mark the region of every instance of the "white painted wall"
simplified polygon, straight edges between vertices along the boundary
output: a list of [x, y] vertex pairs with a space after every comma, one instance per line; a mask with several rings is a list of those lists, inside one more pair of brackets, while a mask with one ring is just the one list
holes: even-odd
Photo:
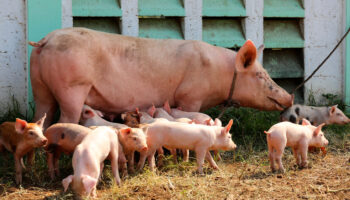
[[11, 96], [13, 95], [18, 101], [21, 106], [22, 113], [25, 110], [27, 98], [27, 70], [26, 65], [27, 61], [26, 50], [26, 1], [20, 0], [0, 0], [0, 72], [0, 115], [8, 110], [8, 106], [11, 105]]
[[[334, 47], [345, 32], [345, 8], [345, 1], [343, 0], [332, 1], [326, 0], [309, 0], [304, 1], [305, 7], [305, 19], [304, 23], [305, 37], [304, 62], [305, 62], [305, 76], [310, 75], [314, 69], [318, 66]], [[344, 49], [345, 43], [343, 43], [334, 53], [319, 71], [315, 75], [310, 81], [306, 83], [305, 90], [305, 100], [308, 100], [308, 95], [312, 94], [318, 103], [324, 103], [325, 99], [321, 95], [328, 93], [335, 94], [342, 98], [343, 96], [343, 85], [344, 81], [343, 76], [345, 65]]]

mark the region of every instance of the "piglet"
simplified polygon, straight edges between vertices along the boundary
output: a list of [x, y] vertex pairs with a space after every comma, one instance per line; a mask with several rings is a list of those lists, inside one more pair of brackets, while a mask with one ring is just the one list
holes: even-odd
[[138, 165], [138, 169], [142, 169], [146, 158], [148, 158], [150, 168], [153, 172], [155, 166], [154, 159], [155, 150], [163, 146], [169, 149], [187, 149], [194, 150], [196, 154], [198, 169], [199, 174], [203, 174], [203, 168], [204, 158], [207, 159], [213, 168], [218, 168], [215, 162], [210, 155], [209, 150], [214, 150], [218, 149], [227, 150], [235, 149], [237, 147], [232, 140], [231, 135], [229, 132], [233, 122], [231, 119], [229, 123], [226, 127], [210, 126], [195, 124], [191, 124], [175, 122], [161, 122], [153, 123], [148, 125], [147, 139], [148, 151], [142, 153]]
[[56, 123], [48, 128], [44, 133], [45, 137], [48, 139], [48, 143], [45, 149], [47, 152], [47, 159], [48, 169], [51, 179], [55, 179], [55, 174], [59, 177], [59, 159], [62, 152], [66, 154], [70, 154], [74, 152], [76, 146], [81, 143], [84, 137], [92, 131], [92, 130], [86, 127], [77, 124], [67, 123]]
[[284, 174], [285, 170], [282, 164], [282, 157], [284, 150], [286, 146], [291, 147], [298, 166], [302, 168], [307, 166], [307, 154], [309, 146], [318, 147], [324, 147], [328, 145], [328, 141], [325, 137], [321, 129], [326, 124], [322, 124], [317, 127], [310, 124], [310, 122], [304, 119], [302, 123], [304, 125], [300, 125], [289, 122], [281, 122], [274, 125], [267, 131], [264, 132], [267, 134], [267, 140], [269, 153], [269, 157], [271, 169], [274, 173], [276, 170], [275, 165], [275, 161], [279, 162], [278, 163], [279, 169]]
[[147, 143], [146, 144], [147, 127], [142, 127], [144, 128], [132, 128], [120, 129], [119, 132], [118, 138], [123, 147], [123, 150], [127, 158], [128, 164], [128, 168], [131, 173], [134, 173], [134, 152], [136, 151], [140, 152], [148, 150]]
[[123, 124], [115, 123], [107, 121], [100, 116], [99, 112], [98, 112], [87, 105], [84, 105], [82, 110], [81, 117], [79, 121], [80, 124], [87, 127], [92, 126], [112, 126], [120, 129], [121, 128], [127, 128], [129, 127]]
[[74, 175], [70, 175], [61, 181], [63, 185], [65, 191], [67, 190], [69, 185], [72, 184], [72, 188], [75, 193], [80, 196], [91, 196], [96, 197], [96, 186], [103, 169], [103, 164], [104, 160], [108, 158], [111, 161], [112, 171], [117, 185], [120, 185], [121, 181], [120, 180], [118, 168], [118, 136], [115, 130], [109, 127], [99, 127], [95, 129], [91, 133], [84, 137], [83, 141], [77, 146], [74, 152], [72, 162], [74, 173]]
[[289, 121], [295, 123], [301, 123], [303, 118], [304, 118], [310, 121], [313, 125], [317, 126], [323, 123], [327, 125], [332, 124], [339, 124], [341, 125], [350, 123], [350, 119], [335, 105], [330, 107], [319, 107], [307, 106], [296, 104], [283, 111], [280, 115], [280, 121]]
[[210, 125], [214, 125], [214, 121], [211, 118], [211, 117], [203, 113], [197, 112], [190, 112], [182, 111], [181, 109], [177, 108], [170, 108], [169, 102], [167, 100], [164, 104], [164, 110], [168, 112], [172, 117], [177, 118], [187, 118], [192, 120], [197, 124], [203, 124]]
[[45, 136], [44, 136], [42, 131], [44, 122], [46, 117], [46, 113], [40, 120], [35, 123], [29, 123], [24, 120], [17, 118], [15, 122], [5, 122], [0, 125], [0, 151], [4, 147], [9, 151], [14, 153], [16, 173], [16, 184], [22, 184], [22, 166], [24, 169], [23, 158], [24, 155], [28, 154], [27, 160], [29, 165], [31, 165], [33, 160], [34, 152], [34, 148], [41, 147], [47, 144], [47, 140]]

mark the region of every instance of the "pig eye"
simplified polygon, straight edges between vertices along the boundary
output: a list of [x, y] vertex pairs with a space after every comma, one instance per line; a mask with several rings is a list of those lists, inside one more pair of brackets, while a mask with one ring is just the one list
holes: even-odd
[[35, 134], [31, 131], [29, 131], [29, 134], [32, 136]]
[[341, 116], [341, 114], [339, 113], [336, 114], [337, 116]]
[[135, 137], [132, 139], [135, 141], [138, 139]]

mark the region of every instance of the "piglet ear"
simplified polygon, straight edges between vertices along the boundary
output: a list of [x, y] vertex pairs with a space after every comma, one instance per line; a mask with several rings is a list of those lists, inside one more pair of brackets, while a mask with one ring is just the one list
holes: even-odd
[[163, 107], [166, 112], [168, 112], [168, 114], [171, 114], [171, 110], [168, 99], [164, 104], [164, 106]]
[[122, 134], [126, 134], [127, 135], [131, 133], [132, 129], [130, 128], [122, 128], [124, 129], [120, 129], [120, 131]]
[[27, 125], [27, 122], [24, 120], [17, 118], [16, 117], [15, 128], [16, 132], [20, 134], [24, 134], [23, 133]]
[[126, 114], [127, 113], [123, 113], [122, 115], [121, 113], [121, 119], [124, 120], [125, 120]]
[[222, 123], [220, 119], [216, 118], [215, 117], [214, 125], [217, 126], [221, 127], [222, 125]]
[[144, 126], [141, 128], [145, 135], [146, 133], [147, 135], [148, 130], [148, 126]]
[[338, 105], [336, 105], [332, 106], [329, 110], [329, 115], [331, 116], [335, 113], [337, 106]]
[[231, 119], [228, 124], [225, 128], [224, 131], [225, 129], [225, 133], [229, 133], [230, 130], [233, 123], [233, 120]]
[[211, 126], [210, 125], [212, 124], [210, 123], [212, 119], [210, 118], [206, 120], [205, 121], [205, 125]]
[[42, 128], [44, 124], [46, 117], [46, 113], [44, 113], [44, 115], [41, 119], [36, 122], [36, 124]]
[[307, 119], [303, 118], [302, 121], [302, 125], [311, 125], [311, 124]]
[[98, 116], [102, 118], [103, 117], [104, 117], [103, 113], [101, 111], [97, 110], [95, 110]]
[[154, 105], [154, 104], [148, 109], [147, 113], [152, 117], [154, 117], [154, 112], [155, 114], [156, 109]]
[[84, 186], [84, 188], [87, 194], [90, 194], [92, 190], [96, 185], [97, 183], [97, 179], [91, 177], [91, 176], [86, 175], [82, 178], [82, 182]]
[[73, 179], [73, 175], [69, 175], [69, 176], [62, 180], [62, 184], [64, 188], [64, 192], [66, 192], [68, 188], [68, 187], [72, 181]]
[[315, 130], [313, 135], [316, 136], [320, 133], [322, 128], [325, 124], [326, 123], [323, 123], [318, 126], [317, 127]]
[[95, 114], [91, 109], [84, 109], [83, 112], [83, 118], [87, 119], [92, 118], [96, 115]]

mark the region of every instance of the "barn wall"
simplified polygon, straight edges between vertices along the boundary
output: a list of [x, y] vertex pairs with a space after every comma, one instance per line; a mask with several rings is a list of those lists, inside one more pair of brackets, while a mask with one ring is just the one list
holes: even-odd
[[[311, 1], [305, 0], [305, 47], [304, 51], [305, 55], [305, 76], [308, 76], [323, 60], [327, 56], [337, 43], [345, 32], [345, 1], [343, 0], [336, 1], [318, 0], [313, 0]], [[305, 90], [305, 98], [307, 101], [310, 95], [315, 97], [316, 101], [324, 103], [325, 99], [321, 95], [329, 93], [343, 97], [343, 93], [345, 62], [344, 52], [345, 48], [345, 41], [334, 53], [324, 65], [306, 85]]]
[[27, 61], [26, 50], [26, 10], [25, 1], [21, 0], [1, 0], [0, 3], [0, 71], [0, 115], [7, 110], [9, 105], [12, 105], [12, 95], [16, 98], [21, 106], [23, 113], [26, 107], [27, 85], [27, 70], [26, 65]]
[[[266, 2], [279, 3], [275, 0], [267, 0], [263, 1], [249, 0], [170, 0], [168, 8], [153, 10], [146, 6], [139, 1], [148, 2], [143, 0], [120, 0], [119, 12], [106, 17], [104, 13], [90, 13], [83, 9], [78, 12], [81, 16], [74, 15], [74, 3], [82, 0], [62, 0], [62, 27], [72, 27], [75, 18], [79, 24], [95, 26], [83, 17], [95, 17], [98, 23], [103, 23], [100, 27], [110, 29], [104, 25], [113, 24], [113, 32], [118, 32], [126, 35], [141, 36], [148, 34], [152, 37], [170, 33], [170, 37], [179, 37], [183, 39], [191, 39], [207, 41], [215, 45], [236, 49], [240, 47], [246, 39], [252, 39], [257, 46], [266, 42], [266, 37], [269, 33], [264, 26], [269, 21], [290, 19], [298, 21], [301, 37], [301, 41], [296, 40], [289, 46], [280, 47], [268, 46], [264, 54], [264, 59], [260, 57], [260, 61], [273, 62], [275, 57], [281, 59], [278, 55], [285, 52], [286, 59], [290, 58], [289, 54], [293, 56], [298, 56], [300, 51], [302, 56], [301, 63], [294, 63], [290, 65], [300, 65], [303, 70], [291, 73], [285, 72], [278, 72], [276, 77], [291, 76], [309, 75], [330, 51], [345, 31], [345, 0], [334, 1], [322, 0], [289, 0], [293, 2], [302, 2], [302, 10], [296, 11], [289, 16], [273, 16], [266, 6]], [[28, 78], [27, 69], [26, 0], [1, 0], [0, 5], [1, 9], [0, 16], [0, 113], [6, 110], [11, 101], [11, 96], [15, 97], [20, 103], [23, 113], [27, 106], [27, 82]], [[311, 93], [317, 102], [325, 102], [321, 94], [331, 93], [343, 98], [344, 88], [345, 54], [345, 47], [343, 44], [318, 73], [306, 84], [303, 92], [306, 103]], [[174, 29], [163, 32], [153, 29], [152, 23], [162, 26], [174, 23]], [[234, 11], [216, 5], [223, 1], [227, 1]], [[162, 22], [163, 14], [167, 20]], [[106, 9], [113, 9], [107, 5]], [[208, 4], [214, 2], [213, 6]], [[238, 6], [238, 2], [243, 2]], [[175, 24], [180, 22], [180, 26]], [[114, 2], [110, 0], [105, 2]], [[153, 0], [149, 2], [158, 2]]]

